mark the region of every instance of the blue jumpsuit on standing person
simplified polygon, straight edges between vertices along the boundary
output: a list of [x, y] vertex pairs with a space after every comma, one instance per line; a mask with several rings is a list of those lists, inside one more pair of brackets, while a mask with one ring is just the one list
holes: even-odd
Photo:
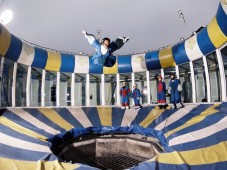
[[135, 84], [134, 87], [134, 89], [132, 93], [132, 97], [134, 101], [135, 105], [136, 106], [140, 106], [140, 98], [141, 94], [139, 89], [137, 88], [137, 84]]

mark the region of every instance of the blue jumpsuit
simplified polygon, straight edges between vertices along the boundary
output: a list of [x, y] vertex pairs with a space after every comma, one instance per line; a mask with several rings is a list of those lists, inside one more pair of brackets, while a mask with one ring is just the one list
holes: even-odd
[[135, 106], [140, 106], [140, 100], [139, 99], [141, 95], [140, 90], [137, 88], [136, 88], [133, 90], [132, 97], [134, 100]]
[[180, 80], [178, 79], [174, 79], [170, 81], [169, 86], [170, 88], [171, 86], [171, 103], [175, 105], [176, 104], [181, 102], [181, 98], [180, 94], [178, 90], [178, 85], [180, 84]]
[[129, 106], [129, 101], [130, 93], [130, 89], [126, 86], [122, 87], [120, 90], [120, 94], [122, 101], [122, 106]]
[[111, 67], [116, 63], [116, 56], [113, 56], [112, 53], [117, 50], [121, 48], [124, 44], [123, 40], [118, 38], [110, 43], [109, 48], [105, 53], [104, 55], [101, 50], [102, 46], [102, 44], [96, 39], [94, 35], [90, 34], [87, 34], [85, 35], [89, 42], [96, 50], [96, 51], [93, 56], [92, 59], [94, 63], [94, 64], [102, 66]]

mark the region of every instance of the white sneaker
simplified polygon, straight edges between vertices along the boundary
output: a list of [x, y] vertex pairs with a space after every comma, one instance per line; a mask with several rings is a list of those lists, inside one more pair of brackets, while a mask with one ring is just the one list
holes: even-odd
[[125, 43], [131, 38], [129, 37], [124, 37], [120, 36], [117, 38], [123, 40], [123, 43]]

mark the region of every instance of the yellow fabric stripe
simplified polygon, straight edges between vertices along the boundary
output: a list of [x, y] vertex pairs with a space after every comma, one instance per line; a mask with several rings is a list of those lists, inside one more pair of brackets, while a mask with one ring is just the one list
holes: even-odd
[[160, 63], [162, 67], [162, 68], [166, 68], [175, 66], [176, 64], [173, 57], [172, 51], [172, 47], [167, 47], [169, 48], [161, 49], [159, 52], [159, 57]]
[[11, 35], [8, 31], [3, 25], [2, 27], [2, 31], [0, 33], [0, 55], [4, 56], [7, 52], [10, 46], [11, 40]]
[[97, 109], [99, 116], [102, 126], [112, 126], [112, 108], [110, 107], [97, 107]]
[[147, 116], [140, 124], [141, 127], [142, 125], [142, 127], [146, 128], [159, 116], [165, 111], [163, 110], [161, 110], [157, 107], [155, 107], [155, 108], [151, 110], [151, 111]]
[[20, 133], [22, 133], [28, 136], [34, 137], [35, 138], [46, 142], [47, 137], [44, 136], [32, 131], [32, 130], [26, 128], [12, 121], [7, 118], [2, 116], [1, 118], [0, 116], [0, 122], [1, 124], [10, 128]]
[[227, 38], [222, 31], [219, 26], [217, 22], [216, 17], [214, 17], [207, 27], [208, 34], [210, 39], [215, 47], [218, 48], [221, 46], [225, 43], [226, 43], [227, 39]]
[[183, 125], [178, 127], [179, 128], [176, 128], [166, 133], [165, 136], [166, 138], [176, 132], [188, 127], [198, 123], [205, 119], [207, 115], [208, 116], [214, 114], [218, 112], [219, 111], [214, 109], [220, 105], [218, 104], [214, 104], [214, 105], [210, 107], [204, 111], [199, 115], [195, 117], [194, 117]]
[[49, 51], [48, 52], [48, 57], [45, 69], [48, 70], [54, 71], [58, 71], [60, 70], [61, 62], [61, 54], [59, 52]]
[[0, 169], [3, 170], [64, 170], [62, 169], [68, 170], [72, 170], [80, 167], [80, 165], [78, 164], [74, 164], [59, 162], [57, 160], [53, 161], [45, 161], [43, 160], [35, 162], [30, 161], [26, 161], [16, 160], [4, 158], [0, 158]]
[[[103, 74], [117, 74], [118, 73], [118, 62], [116, 61], [116, 63], [114, 64], [114, 66], [111, 67], [103, 67]], [[116, 59], [117, 60], [117, 59]]]
[[59, 126], [68, 131], [69, 130], [73, 128], [74, 127], [70, 124], [64, 119], [54, 110], [50, 108], [38, 108], [38, 110], [42, 113], [50, 120], [55, 123]]
[[162, 153], [154, 158], [148, 161], [148, 162], [155, 161], [166, 164], [174, 164], [178, 165], [186, 163], [186, 164], [193, 165], [197, 165], [210, 164], [220, 162], [227, 161], [227, 142], [225, 141], [223, 142], [221, 142], [215, 145], [209, 146], [211, 147], [202, 148], [194, 150], [177, 152], [166, 153]]

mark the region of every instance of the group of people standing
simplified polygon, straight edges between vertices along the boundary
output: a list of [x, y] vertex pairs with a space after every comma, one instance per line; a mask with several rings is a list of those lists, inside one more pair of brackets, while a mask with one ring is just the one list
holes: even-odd
[[[158, 76], [157, 95], [157, 99], [158, 105], [160, 109], [166, 109], [166, 108], [168, 105], [166, 101], [166, 96], [170, 96], [170, 103], [172, 104], [172, 108], [175, 109], [179, 108], [184, 107], [183, 103], [181, 101], [181, 92], [182, 88], [181, 87], [180, 80], [176, 78], [176, 76], [175, 74], [171, 74], [171, 79], [170, 81], [168, 90], [166, 89], [166, 85], [164, 81], [163, 80], [162, 76]], [[120, 90], [121, 99], [122, 103], [122, 109], [126, 108], [127, 110], [129, 107], [129, 100], [131, 96], [134, 100], [135, 108], [139, 108], [141, 107], [140, 102], [141, 93], [136, 83], [133, 87], [134, 88], [131, 95], [131, 92], [129, 87], [128, 87], [126, 82], [123, 82], [122, 86]]]

